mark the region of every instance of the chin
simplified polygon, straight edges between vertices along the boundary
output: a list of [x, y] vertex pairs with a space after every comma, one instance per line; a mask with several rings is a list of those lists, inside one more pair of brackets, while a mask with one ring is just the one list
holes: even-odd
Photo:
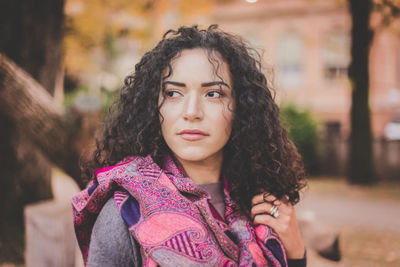
[[216, 153], [213, 151], [204, 151], [197, 149], [188, 149], [184, 151], [174, 151], [175, 156], [179, 159], [181, 160], [193, 162], [198, 162], [203, 161], [212, 157], [216, 156]]
[[183, 153], [181, 154], [176, 154], [177, 158], [181, 160], [192, 162], [199, 162], [204, 160], [208, 158], [207, 156], [192, 154], [194, 153], [185, 154], [187, 153]]

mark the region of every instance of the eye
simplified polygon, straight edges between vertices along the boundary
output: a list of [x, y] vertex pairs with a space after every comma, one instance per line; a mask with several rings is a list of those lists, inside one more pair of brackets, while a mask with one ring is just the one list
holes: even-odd
[[166, 96], [166, 97], [170, 98], [174, 98], [180, 96], [180, 93], [178, 91], [170, 90], [165, 92]]
[[211, 91], [207, 92], [207, 97], [214, 98], [219, 98], [223, 96], [223, 93], [219, 91]]

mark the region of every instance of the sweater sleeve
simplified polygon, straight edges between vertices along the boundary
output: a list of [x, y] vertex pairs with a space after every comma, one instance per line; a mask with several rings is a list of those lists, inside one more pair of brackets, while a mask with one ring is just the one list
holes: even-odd
[[307, 263], [307, 251], [305, 251], [305, 253], [302, 259], [288, 259], [288, 267], [306, 267]]
[[106, 203], [102, 209], [95, 223], [92, 231], [88, 258], [87, 267], [118, 267], [141, 266], [141, 262], [140, 247], [129, 232], [127, 227], [120, 214], [113, 198], [111, 198]]

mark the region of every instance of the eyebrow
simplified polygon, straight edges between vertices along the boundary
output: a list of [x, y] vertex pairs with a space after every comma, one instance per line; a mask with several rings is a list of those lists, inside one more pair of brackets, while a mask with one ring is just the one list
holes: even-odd
[[[216, 85], [223, 85], [227, 87], [228, 88], [230, 88], [230, 86], [224, 82], [222, 81], [212, 81], [214, 82], [210, 82], [202, 83], [201, 86], [204, 87], [208, 87]], [[163, 83], [164, 85], [169, 84], [174, 85], [180, 87], [186, 87], [186, 85], [187, 84], [178, 82], [172, 81], [166, 81]]]
[[208, 87], [216, 85], [223, 85], [229, 88], [230, 88], [230, 86], [224, 82], [222, 81], [212, 81], [214, 82], [202, 83], [201, 86], [204, 87]]

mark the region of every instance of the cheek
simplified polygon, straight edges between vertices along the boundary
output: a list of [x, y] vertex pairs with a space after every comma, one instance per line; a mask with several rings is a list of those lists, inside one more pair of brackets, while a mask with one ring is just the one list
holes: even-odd
[[174, 132], [176, 129], [176, 125], [175, 125], [178, 119], [177, 120], [176, 114], [174, 110], [167, 107], [162, 107], [160, 110], [160, 119], [161, 131], [163, 136], [166, 141], [170, 139], [174, 134]]
[[230, 137], [232, 129], [232, 121], [233, 115], [232, 117], [232, 112], [228, 111], [226, 112], [224, 112], [217, 122], [218, 130], [219, 128], [221, 132], [221, 136], [222, 134], [226, 140]]

